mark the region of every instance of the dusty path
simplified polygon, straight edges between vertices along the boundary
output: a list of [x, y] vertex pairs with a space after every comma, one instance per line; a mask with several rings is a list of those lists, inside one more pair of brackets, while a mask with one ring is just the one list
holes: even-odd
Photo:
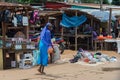
[[[45, 69], [47, 70], [45, 70], [47, 74], [45, 75], [41, 75], [37, 72], [38, 66], [34, 67], [30, 69], [17, 69], [1, 70], [0, 73], [0, 80], [120, 80], [120, 75], [119, 77], [120, 71], [120, 70], [108, 71], [102, 71], [102, 67], [106, 66], [110, 67], [108, 66], [115, 66], [119, 67], [119, 60], [118, 62], [110, 63], [101, 64], [96, 66], [89, 66], [77, 64], [68, 63], [54, 64], [49, 64], [49, 66]], [[62, 59], [68, 59], [73, 57], [73, 54], [77, 53], [74, 51], [68, 50], [67, 49], [63, 55], [62, 54]], [[102, 52], [111, 56], [113, 56], [113, 55], [117, 57], [117, 59], [120, 59], [120, 54], [115, 53], [117, 52], [111, 51], [104, 51]]]

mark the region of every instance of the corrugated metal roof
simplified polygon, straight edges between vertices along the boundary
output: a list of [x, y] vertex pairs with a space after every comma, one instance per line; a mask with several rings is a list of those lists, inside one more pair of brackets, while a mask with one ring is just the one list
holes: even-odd
[[[101, 11], [98, 9], [86, 9], [72, 8], [68, 8], [72, 10], [77, 10], [88, 13], [89, 14], [92, 16], [93, 16], [102, 21], [106, 21], [109, 20], [109, 10], [105, 11]], [[120, 15], [120, 10], [113, 10], [112, 13], [112, 20], [115, 20], [115, 17], [116, 15]], [[94, 13], [96, 14], [93, 14]]]

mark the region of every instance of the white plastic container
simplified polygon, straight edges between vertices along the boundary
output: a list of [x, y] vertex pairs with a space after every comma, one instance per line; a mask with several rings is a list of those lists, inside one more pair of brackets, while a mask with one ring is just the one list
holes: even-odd
[[120, 53], [120, 40], [116, 40], [117, 44], [117, 53]]

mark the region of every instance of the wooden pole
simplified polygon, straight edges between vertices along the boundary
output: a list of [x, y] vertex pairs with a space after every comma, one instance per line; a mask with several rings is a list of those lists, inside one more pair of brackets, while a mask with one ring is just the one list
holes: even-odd
[[[28, 41], [29, 38], [29, 27], [30, 27], [29, 23], [27, 27], [26, 25], [26, 37]], [[27, 11], [26, 9], [27, 17], [29, 17], [28, 9]]]
[[6, 35], [5, 29], [6, 27], [4, 22], [2, 22], [2, 33], [3, 39], [2, 37], [3, 43], [3, 48], [5, 48], [5, 35], [6, 37], [5, 33]]
[[62, 30], [64, 30], [62, 26], [61, 31], [61, 38], [63, 38], [64, 31]]
[[[75, 50], [77, 50], [77, 27], [75, 27]], [[76, 12], [76, 17], [77, 15], [77, 10]]]
[[[93, 34], [92, 36], [93, 31], [92, 30], [91, 37], [92, 35], [91, 39], [92, 49], [94, 45], [93, 44]], [[91, 18], [91, 26], [94, 30], [94, 25], [93, 18]]]
[[103, 10], [103, 0], [100, 0], [100, 10]]
[[4, 66], [3, 68], [3, 51], [4, 50], [0, 49], [0, 70], [3, 70]]
[[110, 11], [109, 16], [109, 26], [108, 27], [109, 31], [109, 35], [111, 35], [111, 20], [112, 12], [112, 8], [110, 8], [109, 11]]

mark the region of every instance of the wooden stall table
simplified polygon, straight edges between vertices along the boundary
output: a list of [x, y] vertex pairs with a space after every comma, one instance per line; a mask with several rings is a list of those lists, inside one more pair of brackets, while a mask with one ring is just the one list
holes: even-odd
[[[20, 55], [21, 54], [27, 53], [31, 53], [32, 55], [32, 51], [36, 49], [26, 49], [28, 48], [24, 49], [19, 49], [7, 48], [3, 48], [3, 51], [4, 55], [3, 53], [4, 59], [3, 58], [4, 62], [3, 60], [4, 64], [4, 69], [6, 69], [13, 68], [9, 66], [8, 68], [8, 62], [6, 62], [7, 58], [6, 57], [7, 53], [9, 56], [7, 57], [9, 57], [11, 61], [12, 59], [13, 58], [14, 59], [16, 59], [13, 61], [16, 61], [16, 67], [18, 68], [19, 67]], [[10, 58], [10, 54], [14, 54], [14, 56], [14, 58], [13, 57], [13, 56], [11, 57]], [[10, 66], [10, 63], [9, 64]]]
[[[83, 38], [81, 39], [86, 38], [87, 38], [87, 42], [86, 40], [87, 45], [87, 49], [89, 49], [90, 48], [89, 43], [91, 42], [90, 39], [90, 38], [93, 36], [89, 35], [80, 34], [76, 36], [72, 34], [68, 34], [70, 33], [67, 34], [67, 33], [62, 36], [67, 39], [66, 42], [68, 46], [68, 48], [71, 46], [75, 46], [75, 44], [71, 44], [69, 40], [70, 36], [71, 38], [72, 36], [74, 41], [76, 37], [77, 39], [79, 38]], [[78, 44], [78, 40], [77, 41], [77, 45], [81, 45], [82, 44]], [[85, 43], [85, 45], [86, 45], [86, 44]], [[77, 46], [76, 45], [76, 47], [77, 47]]]
[[[98, 47], [100, 47], [100, 50], [103, 50], [104, 45], [105, 46], [105, 42], [104, 39], [103, 40], [99, 40], [97, 39], [97, 40], [94, 40], [95, 45], [94, 46], [95, 51], [97, 51]], [[100, 45], [100, 46], [99, 45]]]
[[[120, 39], [106, 39], [105, 42], [106, 44], [115, 43], [117, 44], [117, 53], [120, 53]], [[108, 47], [107, 45], [106, 50], [108, 50], [107, 47]]]

